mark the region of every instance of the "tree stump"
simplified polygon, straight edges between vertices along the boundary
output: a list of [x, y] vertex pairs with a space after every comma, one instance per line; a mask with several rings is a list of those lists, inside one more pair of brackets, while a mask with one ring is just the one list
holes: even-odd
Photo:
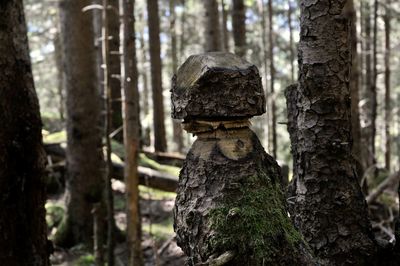
[[184, 120], [183, 126], [185, 130], [198, 136], [189, 152], [181, 170], [174, 212], [174, 229], [177, 235], [177, 243], [189, 257], [186, 265], [314, 265], [314, 260], [301, 235], [296, 231], [288, 217], [281, 185], [281, 171], [275, 160], [265, 152], [255, 133], [249, 127], [249, 117], [265, 113], [265, 99], [258, 70], [255, 66], [230, 53], [213, 52], [192, 56], [182, 65], [173, 79], [172, 98], [172, 117]]

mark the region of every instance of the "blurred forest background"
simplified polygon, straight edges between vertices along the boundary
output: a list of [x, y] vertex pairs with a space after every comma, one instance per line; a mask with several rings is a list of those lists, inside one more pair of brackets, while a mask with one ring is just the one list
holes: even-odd
[[[188, 56], [206, 51], [228, 51], [236, 53], [259, 68], [267, 98], [267, 113], [252, 120], [253, 128], [268, 153], [274, 156], [281, 164], [289, 167], [288, 175], [290, 180], [292, 164], [290, 142], [287, 126], [286, 102], [284, 94], [286, 87], [297, 82], [298, 69], [297, 56], [297, 44], [299, 40], [299, 6], [296, 0], [209, 0], [205, 1], [189, 0], [136, 0], [134, 5], [137, 69], [140, 115], [140, 135], [141, 151], [139, 156], [140, 176], [177, 178], [182, 161], [195, 137], [182, 131], [178, 121], [173, 121], [170, 116], [170, 99], [171, 79], [178, 68]], [[352, 22], [353, 60], [351, 87], [352, 103], [354, 154], [361, 170], [362, 182], [368, 181], [368, 188], [371, 192], [392, 173], [400, 170], [400, 67], [400, 3], [393, 0], [354, 0], [346, 7], [345, 12]], [[65, 148], [67, 139], [66, 126], [68, 113], [65, 71], [66, 64], [63, 45], [73, 37], [61, 31], [63, 21], [59, 16], [67, 4], [60, 5], [58, 0], [24, 0], [24, 6], [27, 23], [32, 69], [44, 127], [43, 134], [48, 155], [48, 185], [49, 199], [46, 205], [49, 234], [54, 236], [65, 212], [62, 194], [64, 188], [62, 171], [58, 168], [64, 157], [48, 151], [55, 147]], [[120, 35], [119, 5], [117, 0], [104, 1], [109, 7], [106, 21], [102, 9], [103, 1], [94, 0], [84, 11], [83, 15], [92, 13], [93, 21], [74, 30], [75, 38], [85, 38], [85, 27], [93, 27], [97, 74], [89, 79], [96, 79], [101, 99], [107, 99], [103, 90], [104, 74], [108, 75], [111, 95], [111, 111], [103, 103], [102, 120], [107, 122], [106, 115], [112, 113], [112, 125], [103, 132], [103, 143], [112, 153], [110, 157], [115, 165], [123, 162], [124, 156], [121, 106]], [[179, 248], [173, 245], [172, 210], [174, 199], [174, 183], [166, 185], [155, 180], [155, 185], [140, 186], [141, 205], [146, 263], [153, 265], [155, 261], [162, 265], [180, 265], [182, 257]], [[379, 195], [381, 204], [386, 204], [385, 210], [376, 220], [375, 229], [381, 231], [385, 238], [393, 240], [394, 218], [397, 207], [394, 190], [387, 195]], [[52, 258], [54, 264], [72, 261], [76, 264], [92, 264], [96, 256], [78, 248], [67, 251], [60, 248]], [[116, 224], [123, 231], [126, 227], [124, 184], [113, 176], [114, 204]], [[109, 37], [107, 49], [103, 48], [105, 31]], [[123, 250], [119, 252], [117, 247], [116, 254], [123, 260]], [[119, 169], [114, 167], [114, 174]]]

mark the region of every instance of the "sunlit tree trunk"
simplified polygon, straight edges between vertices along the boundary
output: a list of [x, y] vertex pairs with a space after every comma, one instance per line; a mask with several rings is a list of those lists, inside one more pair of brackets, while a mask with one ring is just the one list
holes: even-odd
[[343, 8], [347, 1], [333, 2], [326, 0], [318, 2], [314, 5], [308, 5], [306, 0], [301, 0], [300, 34], [299, 53], [299, 84], [294, 114], [296, 127], [296, 134], [292, 139], [296, 155], [295, 170], [297, 174], [296, 183], [296, 196], [293, 214], [294, 222], [319, 258], [321, 264], [332, 265], [356, 264], [361, 265], [367, 264], [375, 252], [375, 248], [368, 217], [367, 206], [358, 183], [351, 152], [351, 117], [349, 82], [348, 83], [351, 64], [351, 44], [348, 21], [343, 14]]
[[46, 198], [44, 179], [45, 155], [43, 148], [41, 131], [42, 125], [39, 109], [39, 105], [34, 86], [30, 61], [26, 27], [22, 0], [11, 0], [0, 2], [0, 114], [0, 120], [3, 126], [0, 132], [0, 244], [0, 265], [19, 266], [25, 265], [40, 266], [49, 266], [50, 245], [47, 241], [47, 229], [45, 219], [45, 210], [44, 206]]
[[123, 125], [125, 153], [125, 164], [124, 175], [126, 188], [127, 214], [127, 240], [129, 259], [129, 265], [143, 265], [143, 257], [141, 249], [141, 222], [139, 204], [139, 182], [138, 169], [139, 133], [138, 121], [139, 119], [138, 108], [139, 102], [137, 60], [136, 61], [134, 6], [135, 0], [120, 0], [121, 20], [120, 34], [121, 42], [120, 51], [122, 56], [121, 63], [121, 73], [123, 104]]

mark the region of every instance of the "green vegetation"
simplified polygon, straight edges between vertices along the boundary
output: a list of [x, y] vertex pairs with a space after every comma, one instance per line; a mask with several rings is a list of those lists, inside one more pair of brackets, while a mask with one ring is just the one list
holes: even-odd
[[65, 212], [65, 211], [64, 207], [58, 204], [54, 204], [54, 203], [49, 202], [45, 204], [46, 214], [46, 221], [48, 228], [51, 228], [56, 227], [60, 224], [63, 219]]
[[76, 261], [76, 265], [79, 266], [94, 266], [95, 264], [95, 259], [93, 255], [91, 254], [87, 254], [82, 256]]
[[148, 224], [143, 225], [143, 226], [142, 230], [150, 234], [154, 237], [156, 241], [163, 241], [167, 240], [170, 236], [174, 234], [173, 227], [173, 219], [174, 218], [170, 217], [169, 218], [159, 223], [152, 223], [151, 226]]
[[[240, 191], [241, 197], [234, 200], [227, 198], [224, 204], [210, 211], [210, 226], [216, 233], [210, 241], [210, 248], [214, 251], [218, 250], [223, 251], [232, 250], [237, 252], [239, 256], [242, 254], [252, 254], [256, 262], [268, 261], [268, 258], [281, 251], [277, 247], [288, 245], [294, 247], [302, 242], [302, 236], [296, 231], [287, 215], [283, 203], [283, 199], [280, 184], [277, 183], [273, 184], [270, 179], [265, 173], [261, 173], [259, 176], [249, 177], [247, 183], [244, 184]], [[257, 184], [263, 184], [262, 187]]]

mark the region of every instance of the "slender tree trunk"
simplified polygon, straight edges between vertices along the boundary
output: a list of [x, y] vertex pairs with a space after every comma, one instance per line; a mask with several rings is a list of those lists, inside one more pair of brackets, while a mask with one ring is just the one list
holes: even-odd
[[60, 2], [61, 29], [66, 70], [67, 105], [67, 148], [66, 152], [67, 170], [67, 208], [66, 215], [56, 234], [56, 241], [59, 246], [72, 246], [78, 243], [83, 243], [88, 246], [93, 246], [93, 217], [91, 213], [94, 204], [101, 201], [104, 189], [102, 143], [102, 131], [100, 127], [100, 98], [96, 78], [96, 59], [94, 41], [92, 12], [83, 13], [82, 9], [91, 3], [87, 0], [72, 0]]
[[45, 154], [43, 149], [41, 132], [42, 124], [39, 109], [39, 105], [34, 86], [30, 61], [26, 27], [22, 1], [18, 0], [0, 2], [0, 120], [3, 126], [0, 132], [0, 257], [1, 265], [14, 266], [26, 265], [41, 266], [50, 265], [48, 258], [50, 251], [46, 233], [45, 210], [44, 205], [46, 200], [45, 185], [43, 181], [45, 162]]
[[57, 70], [57, 91], [59, 99], [59, 110], [60, 120], [63, 121], [65, 120], [65, 99], [64, 95], [65, 87], [65, 80], [63, 63], [62, 52], [62, 45], [60, 35], [61, 34], [57, 33], [54, 39], [54, 46], [55, 52], [54, 50], [55, 59]]
[[156, 151], [164, 152], [167, 150], [167, 146], [165, 133], [164, 116], [163, 94], [162, 85], [162, 67], [160, 55], [160, 26], [158, 10], [158, 0], [147, 0], [148, 21], [149, 29], [149, 43], [150, 51], [151, 73], [152, 85], [153, 99], [153, 103], [154, 135], [154, 145]]
[[245, 5], [244, 0], [233, 0], [232, 15], [233, 39], [234, 37], [235, 50], [234, 48], [235, 53], [241, 57], [245, 57], [246, 55], [246, 24], [245, 26], [246, 18], [246, 9]]
[[373, 75], [371, 67], [372, 65], [371, 57], [372, 53], [371, 48], [371, 10], [369, 1], [365, 1], [367, 2], [362, 2], [364, 6], [365, 28], [365, 64], [366, 64], [365, 71], [365, 85], [366, 91], [365, 95], [368, 102], [365, 106], [365, 117], [367, 126], [364, 130], [365, 137], [363, 138], [366, 140], [367, 146], [365, 157], [365, 168], [369, 167], [374, 164], [374, 159], [373, 155], [374, 145], [372, 130], [373, 125], [372, 116], [373, 105], [372, 102], [373, 95], [371, 91], [372, 85], [372, 75]]
[[222, 47], [224, 51], [229, 51], [229, 34], [227, 26], [228, 14], [228, 12], [226, 8], [226, 4], [224, 0], [221, 0], [222, 16], [222, 39], [223, 47]]
[[[108, 65], [109, 85], [111, 89], [112, 105], [112, 111], [111, 132], [121, 129], [122, 125], [121, 100], [121, 93], [120, 70], [120, 64], [119, 47], [120, 43], [119, 36], [119, 11], [118, 0], [109, 0], [108, 2], [107, 17], [108, 15], [107, 23], [109, 39], [108, 44], [109, 47], [108, 52]], [[116, 134], [115, 136], [117, 140], [122, 140], [122, 134]]]
[[139, 118], [138, 109], [138, 99], [139, 95], [138, 90], [138, 77], [135, 42], [134, 12], [135, 0], [120, 0], [121, 20], [121, 25], [120, 32], [121, 42], [120, 51], [122, 56], [121, 63], [121, 76], [122, 84], [124, 130], [125, 162], [125, 167], [124, 172], [126, 188], [127, 214], [127, 238], [129, 257], [129, 265], [143, 265], [141, 246], [141, 225], [139, 203], [139, 182], [138, 169], [139, 132], [138, 123]]
[[289, 37], [289, 49], [290, 55], [291, 75], [291, 83], [293, 84], [295, 81], [295, 68], [294, 64], [295, 56], [294, 48], [293, 31], [292, 19], [293, 9], [292, 5], [291, 0], [289, 0], [288, 3], [288, 17]]
[[268, 56], [267, 45], [266, 38], [267, 40], [266, 25], [266, 18], [265, 11], [264, 0], [258, 0], [258, 8], [259, 14], [261, 18], [260, 22], [260, 26], [262, 34], [262, 42], [261, 44], [263, 52], [263, 57], [264, 77], [264, 81], [265, 87], [264, 92], [266, 100], [266, 122], [264, 127], [265, 133], [264, 132], [264, 137], [268, 152], [271, 149], [270, 144], [269, 134], [270, 132], [270, 96], [268, 92]]
[[351, 153], [350, 93], [348, 84], [351, 62], [351, 46], [348, 20], [342, 14], [346, 1], [340, 1], [333, 2], [326, 0], [318, 2], [314, 5], [308, 5], [306, 0], [300, 0], [301, 9], [300, 26], [301, 33], [299, 47], [299, 83], [295, 116], [297, 125], [296, 142], [292, 144], [296, 153], [295, 171], [298, 175], [296, 185], [296, 197], [293, 215], [295, 223], [311, 246], [323, 265], [367, 264], [371, 257], [375, 253], [375, 249], [368, 217], [367, 206], [358, 184]]
[[110, 135], [113, 129], [113, 110], [112, 105], [113, 101], [112, 92], [115, 88], [112, 87], [110, 80], [111, 76], [109, 72], [111, 70], [109, 34], [109, 17], [110, 13], [107, 9], [109, 5], [109, 0], [103, 0], [102, 7], [103, 5], [102, 14], [102, 36], [103, 44], [102, 42], [103, 74], [104, 97], [105, 113], [104, 125], [106, 156], [106, 164], [104, 177], [105, 187], [105, 199], [107, 210], [107, 266], [114, 266], [114, 225], [115, 225], [114, 216], [113, 198], [111, 182], [112, 174], [112, 163], [111, 156], [112, 152]]
[[273, 11], [272, 0], [268, 0], [269, 28], [269, 48], [270, 64], [269, 68], [270, 72], [270, 82], [271, 104], [271, 115], [272, 119], [271, 120], [271, 134], [272, 152], [272, 156], [277, 160], [277, 139], [276, 126], [277, 122], [276, 115], [275, 90], [274, 86], [275, 78], [274, 55], [274, 43], [273, 20]]
[[385, 167], [390, 173], [391, 167], [391, 138], [390, 134], [391, 112], [391, 104], [390, 100], [391, 96], [391, 89], [390, 78], [391, 74], [390, 67], [390, 63], [391, 49], [390, 45], [391, 23], [391, 0], [386, 0], [386, 4], [385, 11], [386, 13], [384, 18], [385, 30]]
[[[353, 156], [356, 161], [357, 170], [357, 174], [360, 182], [363, 176], [363, 168], [362, 149], [361, 130], [359, 108], [359, 68], [358, 63], [357, 40], [357, 27], [356, 29], [357, 15], [354, 6], [354, 0], [348, 0], [344, 10], [345, 17], [350, 21], [351, 51], [352, 56], [351, 59], [351, 72], [349, 84], [350, 89], [351, 107], [351, 126], [353, 143], [352, 148], [352, 152]], [[363, 187], [363, 191], [366, 195], [368, 192], [365, 181]]]
[[178, 61], [181, 62], [185, 59], [185, 49], [186, 43], [185, 34], [186, 16], [186, 4], [185, 0], [181, 0], [182, 7], [181, 22], [181, 31], [180, 40], [179, 53], [179, 57], [180, 57]]
[[378, 75], [377, 68], [377, 50], [378, 30], [377, 32], [378, 24], [378, 1], [374, 0], [374, 12], [373, 35], [373, 65], [372, 82], [370, 90], [371, 96], [371, 134], [371, 154], [374, 165], [376, 162], [376, 147], [375, 143], [376, 139], [376, 130], [377, 108], [377, 79]]
[[204, 0], [205, 14], [205, 39], [206, 41], [205, 46], [205, 50], [208, 51], [217, 51], [221, 50], [220, 33], [219, 17], [218, 6], [217, 0]]
[[[176, 28], [175, 24], [176, 20], [175, 7], [175, 0], [169, 0], [170, 18], [170, 24], [171, 46], [171, 50], [172, 66], [173, 76], [176, 72], [178, 66], [177, 65], [177, 45]], [[175, 120], [172, 121], [173, 125], [173, 138], [176, 145], [176, 150], [181, 153], [183, 150], [184, 145], [183, 142], [182, 129], [179, 121]]]

